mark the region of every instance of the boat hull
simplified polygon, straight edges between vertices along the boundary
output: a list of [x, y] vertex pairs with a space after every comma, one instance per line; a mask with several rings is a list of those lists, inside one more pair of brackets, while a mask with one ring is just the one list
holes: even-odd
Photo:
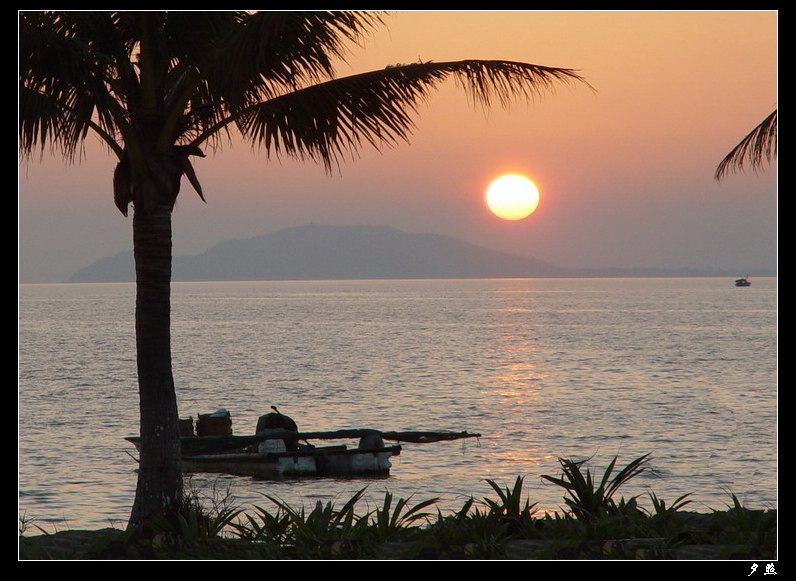
[[400, 454], [401, 446], [390, 446], [373, 450], [347, 449], [341, 445], [304, 451], [269, 453], [243, 453], [199, 455], [183, 457], [182, 463], [183, 473], [218, 473], [265, 478], [277, 478], [311, 476], [385, 476], [389, 474], [392, 456]]

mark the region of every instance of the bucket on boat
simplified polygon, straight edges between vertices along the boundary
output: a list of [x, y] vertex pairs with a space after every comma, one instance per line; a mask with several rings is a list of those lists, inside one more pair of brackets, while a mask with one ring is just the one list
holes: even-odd
[[232, 435], [232, 423], [230, 413], [226, 410], [220, 410], [210, 414], [198, 414], [198, 419], [196, 423], [196, 430], [197, 436], [223, 436]]

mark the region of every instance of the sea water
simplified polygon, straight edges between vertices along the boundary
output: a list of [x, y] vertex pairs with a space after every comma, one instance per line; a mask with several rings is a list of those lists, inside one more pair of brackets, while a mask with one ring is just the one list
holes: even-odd
[[[273, 481], [222, 475], [194, 475], [187, 485], [208, 497], [225, 497], [239, 506], [273, 507], [266, 494], [296, 506], [313, 506], [318, 500], [344, 503], [358, 489], [367, 487], [363, 510], [382, 500], [385, 491], [419, 501], [437, 496], [441, 510], [458, 508], [470, 497], [494, 496], [486, 478], [508, 487], [521, 475], [527, 497], [545, 511], [561, 510], [564, 491], [540, 478], [561, 473], [558, 458], [586, 459], [599, 474], [615, 455], [620, 465], [651, 452], [650, 468], [621, 491], [647, 505], [650, 490], [668, 502], [691, 492], [692, 510], [724, 509], [733, 494], [751, 508], [777, 508], [777, 347], [776, 278], [754, 279], [751, 288], [736, 288], [724, 278], [574, 279], [238, 282], [174, 283], [172, 293], [173, 369], [182, 418], [225, 408], [231, 412], [235, 434], [253, 434], [258, 417], [275, 405], [307, 431], [365, 428], [385, 430], [466, 430], [483, 434], [479, 439], [427, 444], [405, 444], [387, 479], [301, 479]], [[49, 531], [124, 525], [132, 505], [136, 480], [135, 450], [123, 437], [137, 434], [138, 416], [134, 331], [134, 284], [57, 284], [19, 286], [19, 516]]]

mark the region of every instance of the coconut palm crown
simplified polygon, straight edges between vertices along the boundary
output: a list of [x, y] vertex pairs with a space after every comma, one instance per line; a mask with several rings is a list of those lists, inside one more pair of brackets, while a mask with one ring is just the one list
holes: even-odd
[[756, 172], [762, 168], [764, 162], [771, 162], [777, 156], [777, 108], [735, 146], [720, 163], [717, 168], [714, 177], [718, 181], [724, 178], [728, 173], [742, 171], [747, 167], [751, 167]]
[[23, 160], [48, 148], [70, 160], [80, 156], [88, 134], [96, 134], [118, 158], [112, 181], [115, 204], [124, 215], [133, 205], [133, 240], [136, 269], [136, 340], [140, 411], [140, 461], [136, 496], [128, 527], [137, 532], [146, 532], [153, 517], [176, 518], [182, 502], [178, 417], [170, 351], [171, 214], [184, 175], [203, 200], [205, 196], [190, 159], [239, 137], [260, 147], [264, 154], [314, 160], [331, 169], [366, 145], [381, 148], [408, 139], [418, 107], [441, 82], [452, 77], [476, 105], [506, 105], [515, 98], [531, 99], [553, 90], [558, 83], [586, 83], [574, 70], [507, 61], [414, 62], [338, 79], [333, 65], [344, 61], [349, 48], [382, 23], [381, 14], [349, 12], [23, 12], [19, 13], [19, 150]]

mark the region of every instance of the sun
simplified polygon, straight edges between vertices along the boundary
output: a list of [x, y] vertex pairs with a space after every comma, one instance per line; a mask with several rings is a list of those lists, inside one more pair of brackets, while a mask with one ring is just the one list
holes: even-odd
[[486, 203], [490, 210], [497, 216], [506, 220], [520, 220], [525, 218], [535, 211], [539, 202], [539, 192], [537, 186], [528, 178], [518, 174], [506, 174], [497, 178], [490, 183], [486, 192]]

